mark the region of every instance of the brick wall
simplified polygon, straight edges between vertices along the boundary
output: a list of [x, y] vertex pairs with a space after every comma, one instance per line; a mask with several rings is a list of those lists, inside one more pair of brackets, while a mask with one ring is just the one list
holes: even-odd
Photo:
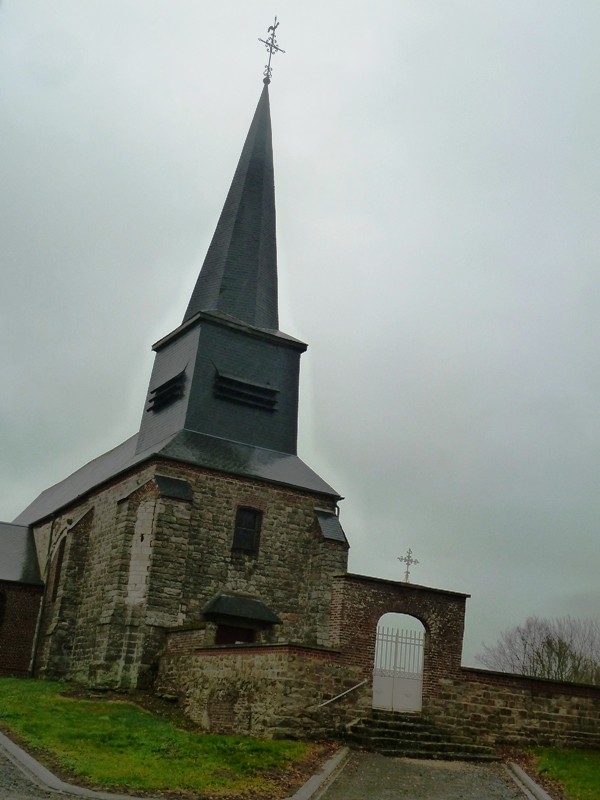
[[395, 582], [359, 575], [348, 574], [334, 579], [334, 589], [331, 645], [340, 649], [345, 658], [361, 665], [364, 677], [370, 676], [374, 661], [377, 623], [383, 614], [391, 612], [412, 615], [425, 626], [425, 638], [424, 657], [425, 662], [424, 685], [424, 696], [435, 696], [440, 678], [457, 674], [460, 670], [465, 610], [467, 595], [406, 583]]
[[[187, 712], [207, 730], [244, 733], [248, 731], [277, 736], [281, 730], [301, 730], [311, 735], [339, 732], [352, 720], [370, 713], [372, 702], [372, 677], [377, 625], [381, 615], [390, 612], [410, 614], [420, 619], [426, 629], [424, 696], [437, 697], [441, 678], [459, 674], [466, 595], [352, 574], [334, 574], [331, 578], [327, 648], [320, 651], [295, 650], [286, 642], [282, 649], [256, 648], [205, 648], [212, 643], [207, 632], [199, 630], [169, 632], [165, 653], [160, 662], [157, 690], [179, 698]], [[321, 704], [349, 690], [354, 689], [342, 698], [326, 705]]]
[[0, 589], [0, 674], [7, 675], [28, 676], [32, 654], [32, 648], [37, 622], [42, 592], [42, 587], [37, 587], [1, 581]]

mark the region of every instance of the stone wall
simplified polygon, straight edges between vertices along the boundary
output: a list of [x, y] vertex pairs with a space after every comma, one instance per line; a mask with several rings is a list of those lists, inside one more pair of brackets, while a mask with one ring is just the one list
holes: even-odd
[[42, 587], [0, 581], [0, 675], [12, 675], [24, 677], [28, 675], [32, 656], [32, 645], [37, 624], [42, 592]]
[[[361, 681], [361, 667], [344, 664], [339, 653], [330, 650], [288, 645], [243, 646], [197, 650], [194, 646], [194, 632], [170, 638], [155, 688], [159, 694], [178, 698], [183, 711], [205, 730], [217, 733], [251, 734], [256, 736], [281, 737], [330, 735], [348, 721], [348, 705], [318, 708], [321, 703], [354, 686]], [[352, 704], [356, 706], [365, 693], [352, 692]]]
[[391, 611], [415, 615], [426, 627], [423, 715], [451, 734], [468, 735], [474, 742], [495, 747], [534, 745], [600, 747], [600, 687], [579, 686], [460, 667], [460, 658], [466, 595], [356, 575], [347, 575], [334, 578], [330, 648], [315, 650], [289, 645], [246, 646], [215, 648], [207, 647], [207, 629], [201, 628], [169, 632], [156, 686], [157, 691], [178, 699], [184, 711], [206, 730], [229, 733], [250, 733], [263, 736], [343, 736], [353, 721], [370, 715], [372, 704], [372, 673], [377, 623], [382, 614]]
[[136, 652], [136, 633], [143, 616], [138, 607], [128, 606], [126, 602], [132, 533], [136, 519], [135, 513], [128, 517], [122, 513], [122, 498], [138, 493], [138, 505], [148, 494], [155, 495], [155, 488], [148, 483], [153, 474], [153, 468], [146, 467], [114, 480], [97, 493], [64, 510], [54, 518], [34, 528], [40, 566], [46, 581], [45, 602], [36, 661], [36, 675], [61, 677], [102, 686], [134, 686], [137, 672], [131, 654]]
[[[160, 661], [157, 691], [178, 698], [184, 710], [207, 730], [231, 733], [251, 732], [277, 736], [283, 730], [303, 730], [304, 735], [329, 735], [342, 732], [356, 718], [370, 713], [372, 702], [372, 675], [378, 621], [383, 614], [390, 612], [413, 614], [426, 627], [424, 696], [436, 697], [440, 676], [459, 675], [466, 595], [352, 574], [338, 575], [331, 577], [331, 600], [325, 649], [319, 650], [295, 649], [288, 642], [280, 649], [267, 647], [211, 648], [210, 632], [201, 629], [172, 631], [168, 634], [166, 651]], [[349, 689], [353, 690], [332, 703], [328, 702]]]
[[[273, 642], [297, 642], [307, 645], [322, 646], [328, 644], [332, 576], [346, 571], [347, 545], [324, 539], [317, 525], [315, 508], [327, 507], [334, 512], [335, 506], [331, 499], [285, 487], [197, 469], [164, 465], [160, 472], [188, 481], [195, 495], [186, 520], [177, 519], [171, 502], [163, 501], [156, 520], [155, 532], [158, 548], [163, 547], [164, 558], [159, 561], [163, 574], [152, 584], [158, 588], [176, 580], [180, 588], [179, 616], [157, 619], [157, 624], [198, 624], [202, 622], [202, 608], [221, 590], [259, 597], [283, 622], [273, 632]], [[232, 552], [232, 539], [236, 510], [239, 505], [255, 507], [263, 511], [259, 550], [257, 554]], [[182, 554], [185, 562], [174, 566], [171, 561]]]
[[549, 681], [481, 670], [463, 668], [459, 676], [440, 680], [436, 697], [428, 700], [424, 712], [444, 727], [463, 732], [469, 731], [481, 743], [496, 747], [538, 745], [542, 746], [600, 748], [600, 688]]
[[[125, 689], [152, 683], [166, 630], [203, 624], [202, 609], [220, 590], [256, 596], [280, 618], [283, 623], [269, 630], [270, 642], [290, 641], [317, 647], [328, 643], [332, 577], [346, 570], [347, 544], [323, 538], [315, 514], [315, 507], [336, 511], [333, 499], [280, 486], [164, 461], [149, 463], [105, 485], [102, 489], [34, 529], [40, 562], [46, 581], [46, 598], [36, 669], [38, 675], [61, 676], [83, 683]], [[253, 506], [263, 512], [259, 551], [255, 554], [231, 551], [236, 509], [241, 505]], [[215, 625], [205, 631], [214, 638]]]

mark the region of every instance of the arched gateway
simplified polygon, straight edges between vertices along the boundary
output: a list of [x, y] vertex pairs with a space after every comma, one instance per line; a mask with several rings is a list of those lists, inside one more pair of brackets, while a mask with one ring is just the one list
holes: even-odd
[[381, 617], [377, 626], [375, 656], [373, 670], [373, 708], [399, 712], [420, 712], [422, 708], [425, 628], [421, 622], [411, 615], [388, 613]]
[[[376, 708], [386, 708], [401, 712], [425, 711], [438, 694], [440, 682], [460, 674], [465, 605], [468, 595], [413, 584], [348, 573], [334, 579], [332, 611], [332, 645], [340, 650], [342, 660], [351, 666], [356, 682], [373, 689], [373, 696], [368, 700]], [[404, 623], [389, 625], [390, 614], [404, 616]], [[399, 679], [414, 680], [413, 684], [396, 685]], [[380, 681], [380, 677], [394, 679]]]

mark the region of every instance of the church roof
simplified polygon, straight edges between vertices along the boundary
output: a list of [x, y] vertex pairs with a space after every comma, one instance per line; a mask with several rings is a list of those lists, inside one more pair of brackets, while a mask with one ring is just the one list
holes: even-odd
[[258, 328], [278, 330], [276, 229], [273, 159], [268, 84], [265, 83], [252, 121], [235, 174], [202, 268], [183, 320], [184, 323], [200, 311], [219, 311]]
[[15, 525], [30, 525], [43, 519], [87, 494], [105, 482], [136, 465], [155, 457], [162, 458], [248, 478], [253, 478], [339, 499], [339, 495], [297, 456], [226, 440], [187, 430], [183, 430], [146, 451], [136, 454], [137, 434], [127, 440], [117, 447], [88, 463], [65, 479], [41, 493], [14, 521]]
[[27, 527], [22, 525], [0, 522], [0, 580], [35, 585], [42, 584], [33, 536], [33, 532]]

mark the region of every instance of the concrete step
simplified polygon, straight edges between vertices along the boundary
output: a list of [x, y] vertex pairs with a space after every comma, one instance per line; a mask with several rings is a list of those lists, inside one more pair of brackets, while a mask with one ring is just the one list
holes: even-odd
[[463, 761], [479, 763], [492, 763], [500, 760], [496, 754], [492, 753], [477, 753], [467, 752], [460, 750], [452, 750], [441, 752], [429, 749], [423, 750], [408, 748], [395, 748], [393, 749], [376, 751], [386, 756], [400, 758], [412, 758], [422, 760], [455, 761]]
[[473, 744], [469, 744], [440, 740], [402, 740], [389, 737], [372, 737], [355, 735], [353, 741], [362, 748], [388, 754], [409, 755], [413, 753], [429, 753], [431, 757], [451, 759], [461, 758], [468, 759], [472, 758], [477, 759], [482, 758], [489, 759], [496, 758], [495, 754], [489, 747]]
[[372, 714], [356, 723], [349, 732], [349, 740], [356, 746], [391, 756], [402, 757], [448, 760], [492, 761], [499, 759], [493, 749], [477, 743], [476, 739], [465, 734], [455, 734], [418, 715], [406, 715], [378, 710], [374, 710]]

